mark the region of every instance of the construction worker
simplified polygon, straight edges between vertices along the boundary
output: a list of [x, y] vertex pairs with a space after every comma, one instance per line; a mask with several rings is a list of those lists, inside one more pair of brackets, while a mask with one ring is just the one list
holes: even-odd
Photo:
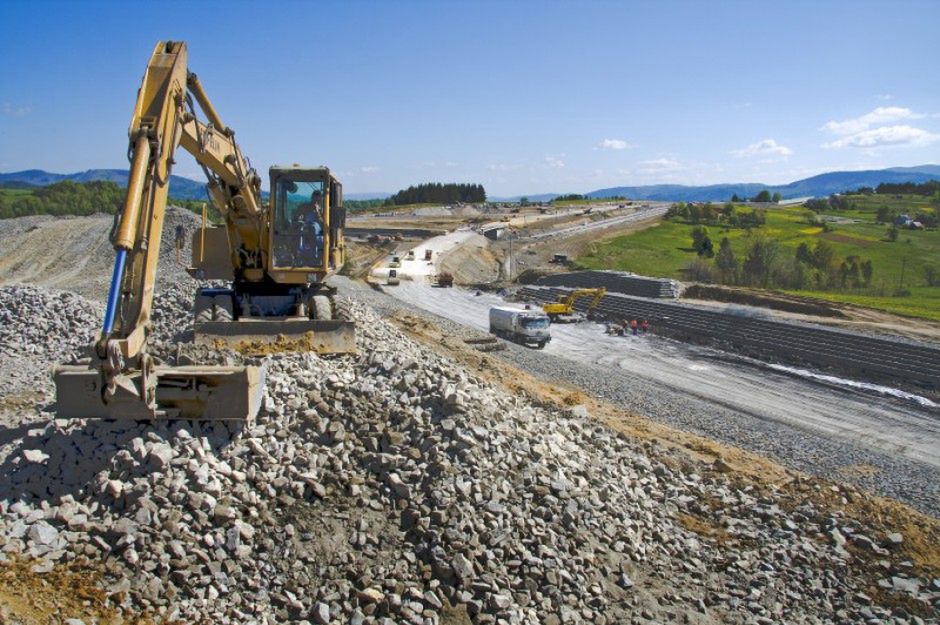
[[630, 328], [632, 331], [633, 336], [637, 336], [638, 330], [638, 323], [636, 319], [632, 319], [630, 322]]
[[642, 323], [641, 324], [641, 329], [643, 333], [647, 333], [649, 329], [649, 323], [647, 319], [643, 319]]
[[175, 247], [177, 264], [181, 264], [181, 252], [184, 250], [186, 233], [185, 227], [181, 224], [177, 224], [175, 231]]

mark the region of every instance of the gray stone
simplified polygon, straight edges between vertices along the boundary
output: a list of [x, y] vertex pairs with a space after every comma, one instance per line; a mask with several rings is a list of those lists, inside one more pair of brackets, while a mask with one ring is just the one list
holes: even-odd
[[41, 464], [45, 462], [49, 459], [49, 455], [40, 450], [36, 449], [27, 449], [22, 452], [25, 459], [29, 462], [34, 463]]
[[30, 539], [34, 544], [46, 546], [50, 546], [55, 542], [58, 537], [59, 533], [56, 529], [44, 521], [38, 521], [31, 526], [28, 534]]
[[318, 602], [314, 607], [312, 614], [312, 617], [315, 623], [319, 625], [327, 625], [330, 621], [330, 609], [328, 605], [322, 602]]

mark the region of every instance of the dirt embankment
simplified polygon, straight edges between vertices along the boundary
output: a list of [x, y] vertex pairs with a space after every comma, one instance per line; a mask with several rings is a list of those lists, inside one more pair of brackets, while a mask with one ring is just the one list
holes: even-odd
[[[35, 216], [0, 220], [0, 285], [13, 284], [31, 284], [72, 291], [90, 299], [105, 301], [114, 262], [114, 251], [108, 237], [113, 221], [112, 216], [102, 214], [84, 217], [67, 217]], [[159, 277], [172, 280], [185, 275], [184, 267], [189, 265], [191, 259], [190, 236], [199, 226], [199, 216], [179, 208], [169, 207], [166, 213], [162, 239]], [[174, 238], [176, 225], [183, 225], [186, 231], [185, 244], [177, 264]]]
[[472, 284], [493, 282], [503, 278], [505, 257], [492, 249], [490, 240], [477, 233], [461, 246], [445, 254], [439, 262], [438, 267], [440, 271], [451, 273], [458, 284]]

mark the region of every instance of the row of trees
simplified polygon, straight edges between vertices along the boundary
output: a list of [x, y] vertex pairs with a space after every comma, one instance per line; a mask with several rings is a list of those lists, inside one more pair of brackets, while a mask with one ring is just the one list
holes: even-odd
[[121, 209], [125, 196], [125, 189], [112, 182], [98, 181], [83, 183], [78, 183], [71, 181], [63, 181], [48, 186], [35, 188], [31, 193], [16, 194], [0, 193], [0, 219], [43, 214], [59, 216], [66, 215], [90, 215], [96, 213], [114, 213]]
[[486, 201], [486, 195], [484, 187], [480, 184], [436, 183], [429, 183], [416, 186], [412, 186], [395, 194], [386, 200], [384, 204], [388, 206], [423, 203], [440, 203], [444, 204], [465, 203], [481, 203]]
[[711, 203], [700, 204], [696, 203], [684, 203], [680, 202], [672, 205], [667, 211], [666, 218], [691, 224], [724, 225], [730, 227], [740, 227], [748, 229], [758, 227], [766, 223], [766, 209], [741, 210], [729, 201], [720, 207]]
[[[920, 184], [911, 182], [907, 183], [883, 183], [878, 185], [874, 190], [877, 194], [894, 195], [908, 194], [909, 195], [934, 196], [940, 194], [940, 180], [930, 180]], [[865, 192], [862, 188], [858, 192]]]
[[730, 201], [734, 203], [739, 202], [747, 202], [745, 201], [764, 203], [779, 203], [782, 199], [782, 195], [778, 192], [770, 193], [770, 191], [765, 189], [761, 191], [753, 197], [748, 200], [748, 199], [741, 197], [736, 194], [733, 194]]
[[690, 279], [705, 282], [771, 288], [799, 289], [812, 288], [823, 290], [844, 289], [858, 289], [870, 286], [874, 270], [871, 260], [852, 255], [843, 259], [838, 257], [832, 245], [824, 240], [818, 240], [814, 248], [802, 242], [793, 255], [788, 255], [776, 240], [757, 234], [750, 236], [743, 258], [739, 258], [735, 253], [728, 237], [723, 237], [716, 253], [704, 227], [693, 229], [693, 245], [699, 253], [700, 258], [686, 266], [685, 271]]
[[814, 198], [806, 201], [803, 205], [816, 213], [834, 210], [834, 211], [853, 210], [857, 207], [856, 203], [846, 198], [845, 196], [833, 194], [826, 198]]

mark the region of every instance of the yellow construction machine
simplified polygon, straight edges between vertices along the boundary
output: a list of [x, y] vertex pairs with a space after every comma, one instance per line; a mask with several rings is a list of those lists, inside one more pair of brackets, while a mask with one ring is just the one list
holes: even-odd
[[588, 307], [588, 315], [594, 310], [606, 293], [606, 289], [602, 287], [600, 288], [588, 288], [576, 289], [563, 296], [560, 296], [558, 301], [549, 303], [543, 305], [543, 310], [549, 317], [552, 323], [557, 323], [576, 322], [580, 321], [584, 318], [574, 310], [574, 303], [581, 297], [591, 297], [593, 298]]
[[[129, 132], [131, 168], [124, 207], [116, 217], [111, 239], [117, 253], [102, 330], [92, 346], [92, 355], [81, 364], [60, 366], [55, 373], [58, 415], [64, 417], [227, 419], [246, 420], [257, 414], [264, 384], [263, 373], [258, 367], [161, 366], [148, 351], [152, 306], [170, 174], [176, 148], [181, 145], [201, 165], [207, 177], [209, 197], [225, 222], [219, 227], [204, 228], [195, 234], [191, 274], [199, 278], [229, 280], [227, 288], [200, 288], [194, 304], [196, 341], [216, 345], [296, 340], [307, 350], [335, 353], [355, 351], [354, 324], [338, 318], [333, 291], [324, 280], [344, 263], [344, 212], [341, 186], [326, 167], [306, 168], [295, 165], [270, 168], [270, 202], [262, 204], [261, 179], [235, 142], [233, 131], [221, 121], [195, 74], [188, 71], [185, 42], [159, 42], [154, 50], [140, 86]], [[208, 120], [197, 119], [194, 100]]]

